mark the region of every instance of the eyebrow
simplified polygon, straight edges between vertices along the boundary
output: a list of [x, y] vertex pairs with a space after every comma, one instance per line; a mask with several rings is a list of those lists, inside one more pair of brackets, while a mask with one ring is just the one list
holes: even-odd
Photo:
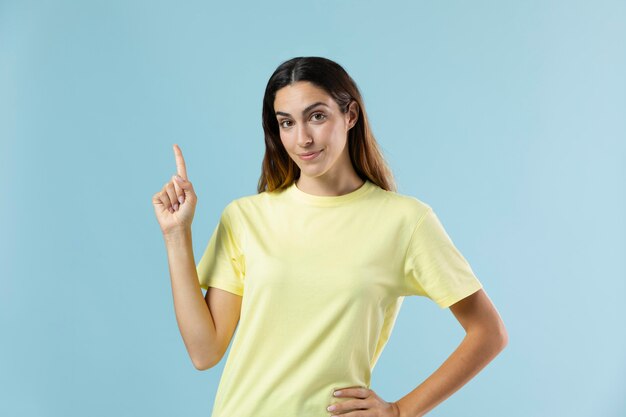
[[[313, 108], [319, 105], [323, 105], [327, 107], [330, 107], [325, 103], [321, 102], [317, 102], [308, 106], [302, 111], [302, 115], [304, 115]], [[290, 114], [285, 112], [278, 111], [277, 110], [276, 115], [289, 116], [287, 117], [291, 116]]]

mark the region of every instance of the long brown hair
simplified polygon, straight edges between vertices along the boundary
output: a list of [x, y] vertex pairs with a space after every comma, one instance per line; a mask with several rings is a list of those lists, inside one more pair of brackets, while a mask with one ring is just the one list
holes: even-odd
[[262, 170], [257, 189], [258, 193], [284, 189], [291, 185], [300, 175], [300, 169], [287, 153], [280, 139], [279, 128], [274, 109], [275, 93], [280, 89], [299, 81], [307, 81], [324, 90], [334, 99], [343, 113], [348, 111], [349, 104], [353, 101], [357, 101], [359, 114], [356, 124], [348, 132], [348, 143], [350, 159], [357, 174], [363, 180], [367, 179], [388, 191], [396, 191], [396, 184], [392, 173], [386, 162], [370, 127], [362, 97], [356, 84], [342, 66], [332, 60], [321, 57], [295, 57], [280, 64], [270, 78], [267, 84], [263, 100], [262, 123], [264, 131], [266, 150], [262, 164]]

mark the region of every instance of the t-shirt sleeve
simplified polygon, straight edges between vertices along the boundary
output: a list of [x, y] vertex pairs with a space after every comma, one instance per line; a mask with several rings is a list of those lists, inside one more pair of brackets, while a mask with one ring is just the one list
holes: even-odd
[[215, 287], [242, 296], [244, 291], [245, 261], [241, 243], [241, 224], [237, 222], [237, 217], [233, 211], [234, 207], [232, 202], [222, 211], [219, 222], [215, 228], [202, 256], [196, 268], [201, 288]]
[[406, 288], [409, 295], [425, 296], [433, 300], [442, 308], [446, 308], [460, 300], [472, 294], [483, 287], [467, 261], [456, 247], [430, 205], [416, 225], [409, 242], [405, 259], [404, 272]]

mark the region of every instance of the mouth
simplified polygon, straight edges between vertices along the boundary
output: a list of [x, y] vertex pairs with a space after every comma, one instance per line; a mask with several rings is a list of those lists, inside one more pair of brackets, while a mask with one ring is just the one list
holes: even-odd
[[323, 150], [318, 150], [320, 151], [306, 153], [304, 154], [298, 154], [299, 158], [302, 160], [311, 160], [317, 157]]

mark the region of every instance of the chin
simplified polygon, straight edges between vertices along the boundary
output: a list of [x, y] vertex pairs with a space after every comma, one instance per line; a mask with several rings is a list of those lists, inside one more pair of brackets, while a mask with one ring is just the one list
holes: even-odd
[[324, 171], [318, 167], [313, 168], [305, 165], [299, 165], [300, 171], [308, 176], [316, 176], [320, 174], [320, 173]]

